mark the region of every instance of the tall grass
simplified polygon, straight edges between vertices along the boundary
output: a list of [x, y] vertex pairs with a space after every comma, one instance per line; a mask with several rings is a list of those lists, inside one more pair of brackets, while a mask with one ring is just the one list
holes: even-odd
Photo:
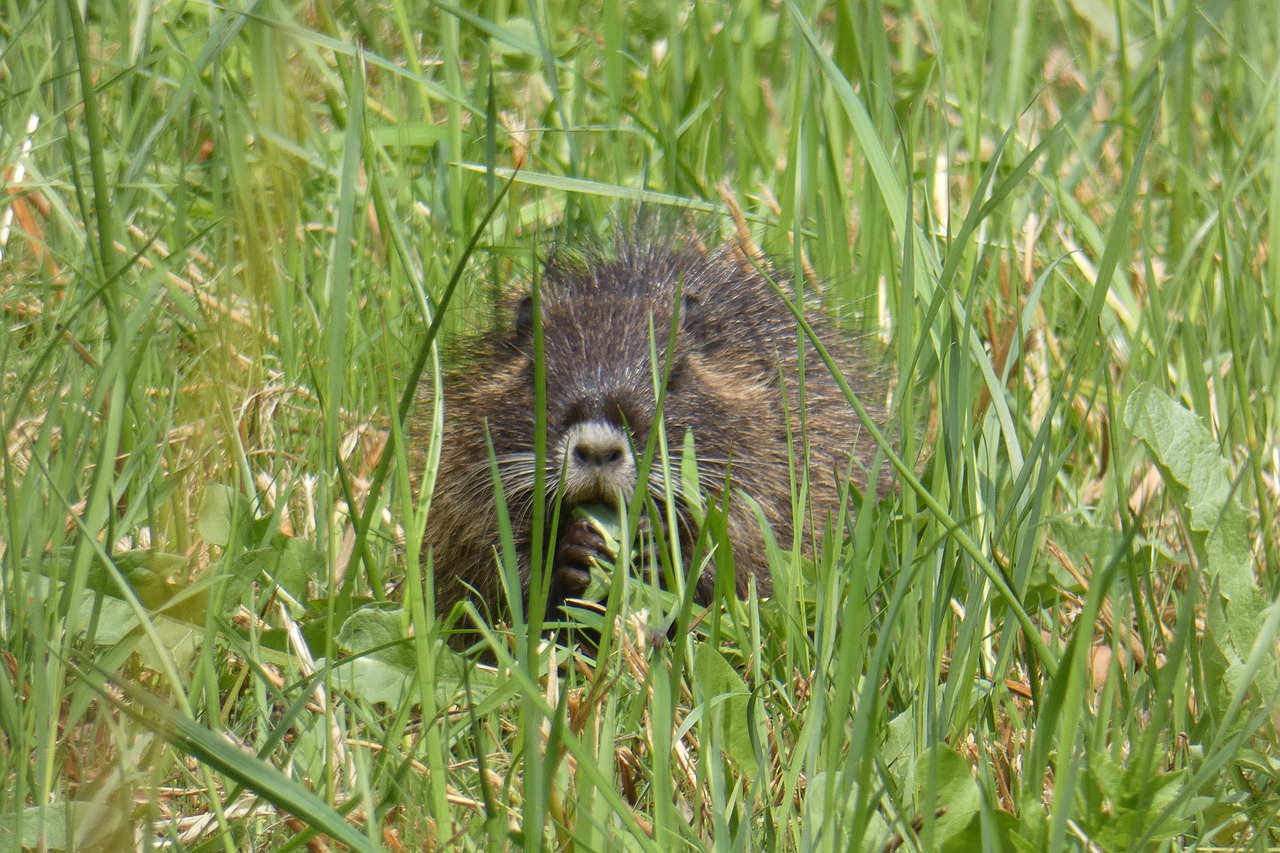
[[[0, 4], [0, 371], [0, 849], [292, 849], [327, 839], [352, 849], [535, 846], [582, 849], [1265, 849], [1280, 844], [1277, 755], [1277, 316], [1279, 13], [1268, 3], [807, 3], [661, 4], [87, 4]], [[406, 452], [400, 403], [450, 366], [451, 342], [482, 327], [511, 282], [527, 281], [555, 229], [607, 230], [612, 210], [637, 200], [710, 212], [741, 208], [755, 240], [820, 279], [827, 308], [852, 319], [884, 373], [901, 476], [893, 496], [866, 501], [806, 559], [780, 542], [771, 600], [721, 600], [673, 642], [633, 610], [592, 664], [490, 628], [492, 668], [447, 650], [419, 546], [431, 491], [408, 488], [434, 457]]]

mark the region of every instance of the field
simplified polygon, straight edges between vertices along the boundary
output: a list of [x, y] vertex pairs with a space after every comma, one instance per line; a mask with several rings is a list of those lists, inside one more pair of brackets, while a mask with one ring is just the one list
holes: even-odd
[[[570, 849], [575, 850], [1263, 850], [1280, 848], [1280, 412], [1280, 269], [1268, 256], [1280, 240], [1280, 7], [1272, 2], [931, 2], [537, 3], [94, 3], [2, 1], [0, 29], [0, 850]], [[458, 655], [443, 636], [479, 613], [434, 614], [432, 564], [420, 552], [432, 492], [409, 484], [432, 466], [439, 436], [407, 453], [404, 428], [420, 380], [435, 389], [467, 337], [488, 326], [510, 289], [535, 280], [542, 252], [567, 232], [603, 234], [638, 204], [765, 247], [863, 347], [880, 383], [896, 486], [884, 499], [855, 495], [848, 525], [780, 544], [771, 557], [776, 596], [718, 597], [708, 609], [641, 583], [618, 586], [598, 656], [541, 643], [538, 620], [485, 625], [487, 653]]]

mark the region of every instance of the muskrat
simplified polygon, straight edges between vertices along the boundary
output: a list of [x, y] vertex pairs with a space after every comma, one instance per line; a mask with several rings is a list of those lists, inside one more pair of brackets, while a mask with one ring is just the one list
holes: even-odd
[[[757, 505], [781, 544], [793, 541], [793, 485], [804, 474], [807, 442], [811, 523], [819, 525], [839, 508], [846, 484], [883, 492], [889, 481], [886, 467], [871, 471], [877, 448], [812, 346], [805, 341], [803, 419], [796, 320], [769, 280], [793, 293], [785, 267], [770, 263], [739, 241], [708, 251], [701, 240], [636, 220], [608, 245], [576, 250], [560, 244], [544, 262], [539, 289], [544, 355], [546, 414], [545, 525], [551, 526], [553, 498], [561, 494], [560, 530], [542, 530], [544, 555], [555, 549], [548, 615], [588, 586], [590, 559], [599, 556], [599, 535], [571, 518], [574, 505], [630, 499], [637, 488], [637, 459], [655, 427], [664, 427], [674, 456], [688, 430], [695, 438], [700, 485], [724, 508], [738, 596], [746, 596], [751, 577], [762, 596], [772, 589]], [[508, 316], [476, 340], [444, 383], [444, 428], [439, 465], [422, 548], [433, 555], [437, 610], [442, 614], [464, 599], [504, 611], [489, 440], [511, 518], [524, 600], [528, 601], [533, 535], [535, 403], [532, 298], [527, 290], [507, 302]], [[884, 420], [873, 399], [882, 396], [854, 341], [820, 316], [805, 314], [874, 418]], [[715, 589], [714, 567], [695, 579], [695, 598], [705, 605]], [[659, 464], [653, 465], [646, 489], [659, 505], [665, 497]], [[411, 446], [425, 447], [430, 425], [420, 417], [410, 427]], [[667, 375], [661, 425], [656, 423], [655, 373]], [[680, 539], [691, 548], [698, 531], [683, 530]], [[674, 319], [673, 352], [667, 352]], [[722, 493], [728, 472], [729, 501]]]

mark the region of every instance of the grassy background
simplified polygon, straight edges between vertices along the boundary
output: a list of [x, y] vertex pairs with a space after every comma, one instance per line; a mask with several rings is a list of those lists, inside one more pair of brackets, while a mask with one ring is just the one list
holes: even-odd
[[[0, 372], [0, 848], [274, 850], [336, 842], [355, 849], [465, 847], [892, 849], [1263, 848], [1280, 844], [1277, 744], [1277, 413], [1279, 280], [1268, 255], [1280, 229], [1280, 134], [1276, 134], [1280, 11], [1270, 2], [965, 3], [508, 4], [93, 4], [0, 2], [0, 216]], [[610, 210], [644, 190], [657, 202], [722, 211], [734, 199], [760, 243], [813, 265], [834, 310], [864, 314], [882, 333], [904, 465], [918, 475], [807, 564], [780, 552], [775, 573], [791, 591], [768, 602], [726, 603], [680, 642], [652, 645], [639, 614], [596, 667], [553, 667], [517, 642], [496, 674], [445, 652], [417, 555], [426, 502], [409, 492], [396, 412], [421, 358], [429, 378], [448, 357], [427, 345], [475, 327], [559, 222], [606, 229]]]

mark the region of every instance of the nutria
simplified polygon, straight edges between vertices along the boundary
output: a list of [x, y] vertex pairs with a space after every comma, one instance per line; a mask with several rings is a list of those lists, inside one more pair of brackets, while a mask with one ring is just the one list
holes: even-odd
[[[638, 219], [607, 247], [556, 248], [542, 267], [540, 290], [546, 401], [546, 494], [562, 493], [560, 518], [569, 520], [574, 504], [614, 502], [618, 492], [629, 499], [637, 483], [637, 459], [655, 426], [654, 350], [659, 377], [668, 369], [663, 417], [668, 443], [675, 455], [687, 430], [695, 437], [700, 483], [711, 499], [720, 501], [727, 469], [731, 486], [726, 519], [738, 595], [746, 595], [751, 577], [762, 595], [772, 591], [763, 536], [754, 503], [784, 547], [793, 540], [793, 466], [797, 483], [804, 469], [802, 424], [809, 451], [811, 518], [817, 525], [840, 505], [842, 482], [884, 491], [887, 470], [867, 475], [876, 447], [813, 348], [806, 343], [804, 375], [805, 413], [801, 420], [797, 327], [791, 312], [765, 277], [794, 292], [784, 266], [770, 264], [737, 242], [709, 251], [696, 236], [682, 237]], [[534, 355], [532, 301], [528, 291], [509, 302], [508, 317], [474, 341], [444, 384], [444, 427], [440, 461], [422, 547], [433, 554], [437, 609], [442, 614], [469, 596], [482, 610], [501, 616], [504, 599], [498, 565], [499, 537], [488, 440], [501, 470], [505, 502], [511, 515], [523, 594], [528, 600], [534, 493]], [[546, 549], [555, 548], [549, 612], [587, 587], [589, 560], [599, 552], [599, 538], [592, 528], [566, 521], [556, 535], [544, 530]], [[812, 311], [805, 314], [865, 404], [876, 399], [855, 343]], [[696, 599], [706, 604], [715, 588], [713, 568], [696, 580]], [[410, 426], [411, 446], [425, 447], [429, 425], [422, 416]], [[657, 463], [649, 479], [650, 496], [661, 502], [664, 491]], [[668, 366], [666, 353], [678, 294], [679, 306], [674, 350]], [[684, 530], [681, 539], [691, 547], [697, 531]], [[544, 516], [551, 525], [551, 499]]]

